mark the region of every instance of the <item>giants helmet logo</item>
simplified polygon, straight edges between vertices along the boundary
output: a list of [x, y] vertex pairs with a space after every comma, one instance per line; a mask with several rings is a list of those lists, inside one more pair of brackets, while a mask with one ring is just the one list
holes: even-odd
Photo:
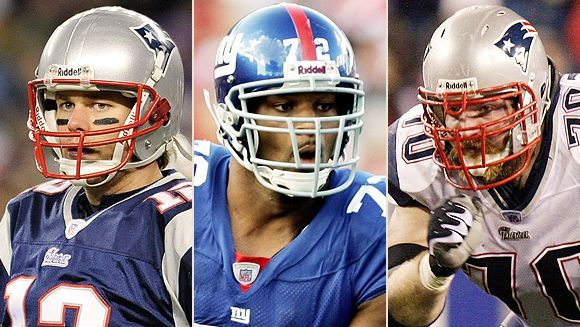
[[530, 49], [537, 35], [535, 28], [527, 21], [520, 21], [514, 23], [505, 31], [503, 35], [495, 44], [495, 46], [502, 50], [507, 55], [515, 60], [523, 73], [527, 73]]

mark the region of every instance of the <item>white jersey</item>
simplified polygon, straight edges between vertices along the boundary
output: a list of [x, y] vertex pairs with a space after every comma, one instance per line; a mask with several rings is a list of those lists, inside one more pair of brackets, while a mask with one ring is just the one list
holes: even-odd
[[515, 195], [507, 191], [507, 187], [501, 186], [495, 189], [475, 192], [456, 189], [446, 181], [442, 170], [432, 160], [433, 148], [431, 140], [424, 134], [420, 118], [423, 110], [421, 105], [414, 107], [389, 128], [389, 193], [391, 202], [400, 206], [423, 206], [432, 210], [444, 199], [459, 193], [477, 196], [483, 200], [485, 217], [483, 241], [463, 267], [466, 274], [485, 291], [500, 298], [511, 310], [532, 326], [571, 326], [580, 324], [580, 212], [578, 208], [580, 197], [580, 74], [569, 74], [562, 77], [557, 102], [546, 116], [544, 133], [540, 153], [524, 190]]

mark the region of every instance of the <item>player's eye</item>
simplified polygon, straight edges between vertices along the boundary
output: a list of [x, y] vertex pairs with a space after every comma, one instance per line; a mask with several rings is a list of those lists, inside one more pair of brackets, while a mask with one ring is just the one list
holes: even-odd
[[68, 111], [73, 111], [75, 107], [74, 103], [70, 102], [64, 102], [59, 105], [59, 106], [61, 110]]
[[273, 104], [275, 105], [271, 106], [276, 110], [280, 112], [287, 112], [291, 110], [292, 108], [292, 104], [288, 102], [284, 103]]
[[337, 108], [336, 107], [335, 103], [319, 103], [316, 107], [317, 110], [323, 112], [327, 112], [335, 108]]
[[93, 106], [94, 109], [98, 111], [104, 111], [110, 108], [111, 106], [111, 105], [104, 103], [95, 103]]

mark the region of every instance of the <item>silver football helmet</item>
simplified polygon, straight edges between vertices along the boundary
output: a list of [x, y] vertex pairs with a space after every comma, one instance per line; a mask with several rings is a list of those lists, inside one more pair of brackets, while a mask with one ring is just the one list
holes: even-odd
[[[440, 25], [434, 33], [425, 53], [423, 63], [423, 74], [424, 86], [419, 88], [418, 98], [425, 108], [423, 119], [427, 135], [434, 140], [436, 150], [434, 154], [435, 162], [444, 169], [448, 181], [456, 187], [475, 190], [495, 187], [510, 181], [519, 176], [531, 162], [531, 150], [541, 140], [542, 122], [550, 104], [550, 95], [552, 76], [548, 58], [537, 32], [529, 22], [508, 8], [497, 6], [474, 6], [460, 10]], [[445, 125], [445, 115], [460, 116], [469, 106], [482, 104], [499, 99], [513, 99], [515, 104], [515, 112], [494, 121], [468, 127], [454, 128]], [[490, 167], [499, 165], [512, 160], [518, 160], [524, 163], [512, 174], [492, 183], [482, 183], [478, 178]], [[503, 152], [494, 154], [486, 153], [485, 144], [493, 136], [504, 132], [510, 134]], [[476, 141], [483, 145], [480, 159], [471, 162], [463, 156], [465, 141]], [[452, 145], [457, 149], [459, 159], [454, 162], [447, 156]]]
[[[38, 168], [45, 177], [67, 179], [88, 187], [86, 179], [98, 176], [108, 176], [99, 185], [106, 183], [120, 170], [143, 166], [152, 162], [161, 156], [172, 143], [173, 138], [178, 132], [183, 100], [184, 82], [183, 65], [176, 45], [166, 32], [155, 22], [142, 14], [119, 7], [100, 7], [77, 14], [66, 21], [56, 29], [46, 44], [36, 71], [37, 79], [29, 82], [30, 115], [28, 124], [31, 138], [35, 144], [35, 158]], [[133, 98], [135, 103], [123, 126], [93, 131], [58, 132], [54, 103], [55, 93], [61, 91], [116, 91], [129, 98]], [[82, 160], [82, 149], [115, 143], [115, 152], [109, 160]], [[58, 171], [50, 171], [45, 155], [51, 156], [59, 165]], [[75, 149], [77, 159], [64, 158], [62, 152], [64, 148]], [[90, 142], [88, 136], [115, 135], [106, 141]], [[74, 143], [62, 143], [63, 138], [79, 140]]]

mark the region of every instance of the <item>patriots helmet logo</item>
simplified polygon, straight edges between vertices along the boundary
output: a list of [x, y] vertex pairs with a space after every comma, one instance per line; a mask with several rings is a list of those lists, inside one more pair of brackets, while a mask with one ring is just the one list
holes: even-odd
[[155, 65], [160, 69], [163, 74], [165, 73], [170, 56], [176, 45], [158, 26], [153, 26], [146, 22], [144, 25], [137, 27], [131, 27], [131, 30], [140, 37], [141, 41], [149, 48], [149, 51], [153, 52], [155, 57]]
[[495, 43], [495, 46], [502, 50], [506, 55], [514, 59], [516, 63], [520, 68], [523, 73], [527, 73], [529, 57], [529, 54], [533, 43], [537, 35], [537, 32], [533, 26], [527, 21], [519, 21], [513, 23], [504, 33], [502, 37]]

